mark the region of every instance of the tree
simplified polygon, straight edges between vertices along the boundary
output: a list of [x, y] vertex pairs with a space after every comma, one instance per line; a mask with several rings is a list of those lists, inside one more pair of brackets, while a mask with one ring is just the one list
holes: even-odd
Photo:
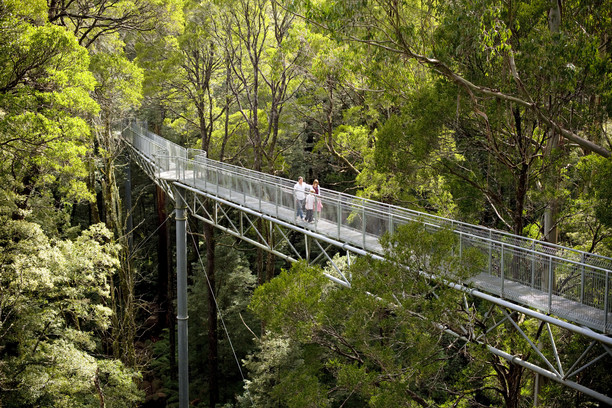
[[[103, 345], [95, 340], [104, 338], [109, 325], [108, 285], [111, 274], [116, 271], [117, 248], [109, 243], [108, 231], [99, 226], [83, 234], [70, 223], [77, 202], [93, 201], [95, 195], [86, 185], [88, 168], [87, 163], [93, 141], [88, 121], [101, 107], [91, 98], [96, 80], [90, 70], [92, 59], [67, 28], [49, 23], [46, 2], [15, 2], [0, 5], [0, 18], [3, 28], [0, 40], [2, 51], [0, 136], [1, 140], [2, 218], [14, 221], [3, 222], [2, 233], [5, 237], [3, 277], [3, 344], [3, 387], [10, 394], [2, 404], [20, 406], [30, 404], [73, 406], [95, 405], [132, 406], [141, 398], [134, 381], [139, 377], [117, 360], [102, 360]], [[76, 239], [61, 241], [60, 236]]]
[[[84, 162], [90, 137], [84, 118], [98, 111], [98, 106], [88, 94], [93, 89], [94, 79], [88, 70], [89, 58], [86, 51], [78, 45], [73, 35], [63, 28], [45, 23], [44, 15], [36, 14], [36, 8], [28, 9], [21, 2], [4, 3], [0, 9], [0, 20], [4, 29], [0, 35], [1, 60], [0, 83], [0, 144], [1, 165], [0, 175], [4, 191], [3, 205], [10, 207], [14, 218], [33, 217], [51, 231], [66, 223], [66, 210], [70, 209], [71, 202], [92, 199], [83, 182], [86, 172]], [[32, 212], [33, 207], [39, 210]]]
[[0, 293], [0, 387], [2, 391], [0, 402], [4, 407], [39, 406], [94, 407], [134, 407], [142, 396], [136, 385], [137, 373], [127, 368], [119, 361], [100, 357], [101, 346], [99, 336], [110, 324], [111, 309], [107, 306], [110, 297], [109, 278], [118, 264], [118, 247], [110, 243], [111, 235], [103, 225], [93, 226], [73, 241], [49, 239], [37, 224], [21, 220], [9, 220], [3, 213], [0, 234], [2, 245], [0, 253], [0, 276], [2, 289]]
[[[93, 128], [96, 136], [94, 149], [99, 165], [98, 169], [90, 168], [92, 172], [99, 171], [99, 179], [103, 200], [103, 220], [114, 233], [116, 238], [122, 245], [123, 250], [121, 254], [122, 267], [118, 269], [118, 281], [112, 281], [113, 293], [114, 331], [112, 335], [113, 352], [131, 366], [135, 364], [134, 340], [136, 336], [136, 325], [135, 318], [137, 307], [135, 293], [136, 278], [132, 263], [128, 238], [132, 232], [128, 230], [127, 220], [133, 208], [123, 209], [117, 181], [118, 168], [117, 163], [124, 160], [125, 152], [122, 144], [118, 143], [115, 132], [115, 123], [126, 117], [132, 108], [138, 104], [141, 98], [142, 72], [136, 65], [130, 62], [119, 47], [114, 53], [97, 53], [92, 56], [91, 70], [96, 75], [97, 85], [94, 94], [101, 107], [100, 115], [93, 120]], [[99, 39], [100, 42], [107, 39]]]
[[[133, 231], [127, 231], [128, 214], [132, 208], [123, 210], [117, 183], [117, 160], [123, 160], [123, 150], [114, 133], [118, 124], [129, 116], [141, 100], [142, 70], [132, 62], [126, 52], [126, 40], [136, 33], [143, 33], [154, 30], [161, 16], [165, 3], [146, 0], [120, 1], [101, 0], [92, 2], [80, 1], [48, 0], [48, 21], [72, 31], [80, 44], [88, 49], [91, 59], [90, 69], [98, 82], [93, 96], [101, 108], [99, 115], [91, 117], [89, 123], [96, 137], [91, 146], [92, 155], [88, 161], [89, 174], [88, 185], [91, 195], [100, 192], [101, 202], [89, 205], [93, 222], [102, 221], [115, 233], [116, 239], [123, 243], [122, 266], [118, 271], [118, 275], [112, 282], [114, 321], [111, 343], [116, 356], [121, 355], [125, 362], [133, 366], [136, 360], [134, 342], [136, 331], [135, 317], [137, 308], [134, 290], [136, 278], [130, 256], [127, 238]], [[98, 212], [98, 204], [102, 209], [102, 216]]]
[[53, 24], [64, 26], [74, 32], [80, 45], [87, 48], [92, 47], [101, 37], [112, 36], [120, 32], [139, 31], [150, 31], [155, 29], [159, 7], [165, 3], [161, 2], [157, 3], [149, 0], [97, 0], [93, 1], [79, 0], [75, 1], [65, 0], [47, 0], [48, 8], [48, 21]]
[[[413, 402], [422, 406], [455, 402], [471, 396], [450, 380], [454, 359], [463, 359], [463, 353], [457, 354], [449, 350], [462, 350], [444, 332], [444, 327], [455, 326], [459, 314], [455, 313], [462, 297], [443, 283], [443, 279], [460, 280], [470, 275], [481, 262], [478, 257], [466, 253], [461, 260], [453, 255], [454, 237], [446, 231], [430, 234], [417, 224], [400, 229], [398, 234], [383, 240], [388, 259], [383, 261], [361, 258], [348, 271], [352, 277], [351, 289], [340, 288], [327, 281], [319, 269], [299, 263], [256, 290], [250, 307], [266, 324], [272, 339], [285, 337], [309, 351], [303, 355], [302, 367], [285, 374], [273, 384], [273, 391], [287, 406], [301, 406], [324, 405], [332, 401], [349, 405], [392, 406], [406, 406]], [[304, 386], [303, 392], [289, 402], [291, 388], [289, 378]], [[445, 276], [434, 276], [441, 271], [445, 271]]]

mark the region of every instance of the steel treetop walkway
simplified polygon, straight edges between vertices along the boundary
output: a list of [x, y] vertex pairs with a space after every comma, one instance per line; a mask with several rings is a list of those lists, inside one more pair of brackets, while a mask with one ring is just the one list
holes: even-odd
[[131, 125], [122, 135], [151, 167], [148, 172], [160, 182], [164, 180], [176, 180], [189, 187], [313, 232], [328, 238], [340, 246], [349, 246], [373, 254], [382, 255], [382, 249], [378, 241], [385, 232], [392, 232], [400, 225], [416, 221], [432, 228], [449, 228], [458, 236], [460, 254], [467, 247], [478, 248], [488, 260], [487, 268], [469, 282], [464, 282], [494, 296], [515, 302], [607, 334], [612, 333], [612, 308], [610, 298], [612, 259], [487, 228], [443, 218], [326, 189], [320, 188], [321, 213], [313, 225], [304, 223], [295, 218], [294, 181], [208, 159], [203, 152], [193, 149], [185, 149], [137, 125]]

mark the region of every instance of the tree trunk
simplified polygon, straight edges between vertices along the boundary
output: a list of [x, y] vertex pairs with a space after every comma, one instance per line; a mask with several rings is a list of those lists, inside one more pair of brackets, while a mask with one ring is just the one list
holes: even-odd
[[89, 172], [87, 180], [87, 184], [88, 190], [95, 196], [94, 200], [89, 203], [90, 215], [90, 224], [97, 224], [101, 222], [100, 214], [98, 207], [98, 195], [96, 192], [95, 184], [96, 182], [95, 173], [96, 169], [92, 158], [89, 164]]
[[[556, 226], [557, 210], [556, 199], [553, 198], [548, 204], [545, 210], [544, 217], [543, 240], [556, 244], [557, 242], [557, 231]], [[561, 0], [551, 0], [548, 16], [549, 24], [549, 29], [552, 34], [558, 34], [560, 28], [562, 16]], [[546, 150], [547, 155], [552, 155], [554, 151], [559, 145], [559, 136], [553, 129], [551, 138]]]
[[158, 323], [159, 329], [167, 328], [169, 320], [173, 320], [173, 316], [168, 315], [170, 299], [173, 298], [169, 296], [170, 262], [169, 250], [170, 246], [170, 239], [167, 222], [166, 199], [165, 193], [160, 187], [156, 185], [156, 198], [158, 222], [158, 279], [157, 283]]
[[117, 280], [111, 280], [111, 290], [114, 296], [112, 303], [114, 316], [112, 330], [113, 355], [120, 358], [129, 367], [135, 366], [136, 360], [134, 341], [136, 334], [135, 309], [135, 282], [131, 263], [127, 238], [121, 208], [121, 200], [117, 184], [114, 161], [117, 148], [112, 137], [110, 120], [107, 116], [98, 136], [100, 146], [104, 147], [108, 153], [104, 158], [102, 170], [103, 174], [102, 187], [105, 221], [107, 227], [121, 244], [121, 249], [119, 254], [120, 264], [117, 273]]
[[[543, 240], [556, 244], [557, 242], [557, 230], [556, 226], [557, 212], [557, 200], [554, 196], [548, 203], [544, 213], [543, 232]], [[560, 137], [553, 131], [549, 141], [544, 152], [545, 155], [550, 157], [559, 146], [560, 141]], [[551, 182], [557, 183], [561, 176], [558, 174], [554, 174], [554, 182], [551, 177]]]
[[505, 396], [506, 408], [519, 408], [520, 404], [521, 386], [521, 382], [522, 376], [524, 369], [520, 366], [515, 364], [509, 363], [508, 372], [507, 371], [506, 381], [508, 394]]
[[525, 224], [524, 215], [525, 201], [527, 196], [529, 173], [529, 164], [523, 163], [520, 167], [516, 188], [515, 197], [516, 201], [515, 205], [513, 221], [514, 233], [517, 235], [522, 235]]

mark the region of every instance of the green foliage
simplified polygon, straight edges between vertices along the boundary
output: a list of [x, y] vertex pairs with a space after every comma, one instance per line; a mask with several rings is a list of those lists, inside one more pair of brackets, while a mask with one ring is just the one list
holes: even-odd
[[435, 86], [435, 84], [422, 83], [412, 91], [411, 100], [405, 105], [401, 115], [392, 115], [382, 125], [379, 132], [377, 143], [376, 163], [380, 169], [393, 169], [401, 172], [409, 176], [414, 173], [419, 162], [423, 162], [436, 150], [445, 147], [444, 132], [446, 127], [452, 122], [454, 111], [453, 100], [456, 96], [452, 90], [442, 86]]
[[576, 165], [567, 174], [568, 183], [567, 193], [568, 197], [563, 214], [561, 229], [567, 240], [574, 246], [587, 252], [597, 252], [608, 257], [612, 252], [612, 214], [610, 210], [612, 202], [612, 195], [610, 185], [612, 174], [612, 168], [610, 160], [591, 155], [580, 158]]
[[132, 407], [142, 398], [135, 384], [137, 373], [127, 369], [119, 362], [98, 357], [102, 345], [98, 341], [100, 333], [109, 326], [111, 311], [106, 305], [110, 295], [108, 281], [110, 275], [117, 266], [117, 247], [110, 243], [110, 234], [102, 225], [93, 226], [73, 241], [50, 240], [36, 224], [23, 221], [12, 221], [4, 218], [0, 232], [1, 251], [0, 256], [1, 279], [0, 304], [2, 327], [0, 334], [0, 386], [7, 391], [2, 394], [1, 406], [14, 407], [29, 405], [79, 407], [100, 405], [100, 395], [105, 395], [107, 406], [120, 407]]
[[[612, 161], [609, 159], [605, 159], [598, 157], [591, 157], [591, 161], [594, 162], [592, 166], [593, 187], [595, 199], [595, 214], [602, 224], [608, 227], [612, 227]], [[589, 166], [587, 164], [587, 171]]]
[[[281, 332], [294, 338], [300, 338], [307, 337], [315, 324], [309, 317], [315, 314], [324, 285], [328, 281], [319, 269], [309, 267], [305, 262], [300, 262], [293, 265], [290, 271], [282, 271], [279, 276], [264, 285], [258, 287], [254, 293], [249, 308], [255, 312], [259, 318], [266, 322], [266, 326], [271, 330]], [[288, 318], [295, 323], [290, 328], [284, 325]]]
[[47, 2], [44, 0], [4, 0], [0, 8], [0, 14], [12, 14], [20, 19], [31, 19], [36, 25], [40, 25], [47, 21]]
[[257, 341], [258, 345], [257, 351], [249, 355], [244, 362], [245, 366], [251, 374], [250, 379], [245, 381], [245, 391], [238, 399], [239, 407], [276, 407], [280, 406], [303, 407], [322, 407], [329, 406], [328, 391], [322, 379], [319, 370], [323, 368], [321, 360], [323, 351], [316, 345], [310, 345], [302, 346], [286, 336], [269, 332]]
[[[257, 352], [249, 361], [258, 363], [249, 367], [254, 382], [263, 381], [264, 366], [277, 365], [272, 372], [288, 373], [278, 377], [266, 377], [266, 386], [283, 406], [325, 406], [332, 401], [350, 406], [403, 406], [415, 401], [443, 402], [453, 400], [441, 390], [455, 385], [443, 382], [441, 373], [450, 368], [448, 361], [452, 359], [442, 344], [441, 325], [454, 325], [458, 317], [454, 310], [460, 301], [457, 294], [443, 284], [443, 279], [464, 279], [479, 270], [485, 262], [473, 253], [466, 253], [460, 260], [455, 254], [457, 242], [449, 231], [429, 233], [419, 224], [410, 224], [382, 241], [388, 258], [384, 262], [360, 257], [350, 268], [351, 289], [340, 288], [327, 281], [319, 269], [298, 263], [255, 291], [250, 307], [265, 323], [271, 338], [285, 338], [287, 343], [304, 349], [311, 358], [270, 361], [263, 362], [265, 356]], [[290, 397], [296, 389], [309, 390]], [[287, 377], [295, 383], [289, 387]]]
[[356, 180], [362, 189], [360, 194], [369, 198], [406, 205], [412, 208], [436, 213], [446, 217], [459, 217], [470, 220], [478, 213], [477, 196], [471, 188], [464, 183], [457, 183], [457, 179], [444, 168], [443, 164], [450, 160], [460, 162], [465, 161], [448, 127], [452, 122], [454, 93], [448, 89], [423, 82], [412, 92], [413, 98], [408, 102], [403, 103], [402, 114], [392, 115], [380, 125], [372, 149], [371, 160], [366, 160], [365, 168]]
[[125, 112], [130, 110], [139, 105], [142, 98], [142, 90], [143, 75], [142, 68], [138, 67], [135, 63], [129, 60], [123, 52], [116, 52], [112, 53], [98, 53], [93, 55], [91, 59], [91, 70], [97, 78], [97, 84], [95, 94], [97, 101], [104, 108], [106, 114], [112, 117], [121, 117]]
[[[12, 2], [17, 9], [15, 13], [7, 13], [6, 9], [0, 10], [0, 20], [3, 27], [0, 39], [0, 179], [6, 192], [4, 205], [23, 216], [29, 215], [30, 200], [35, 201], [46, 196], [49, 190], [56, 191], [64, 203], [76, 200], [90, 200], [91, 196], [82, 182], [87, 172], [84, 162], [90, 135], [88, 126], [84, 118], [96, 112], [98, 107], [89, 94], [94, 84], [94, 78], [88, 70], [89, 58], [86, 50], [79, 46], [73, 34], [62, 28], [46, 23], [33, 24], [41, 18], [34, 15], [23, 15], [24, 10], [19, 8], [20, 2]], [[38, 205], [50, 205], [46, 199], [40, 199]], [[30, 11], [36, 13], [41, 11], [36, 7]]]

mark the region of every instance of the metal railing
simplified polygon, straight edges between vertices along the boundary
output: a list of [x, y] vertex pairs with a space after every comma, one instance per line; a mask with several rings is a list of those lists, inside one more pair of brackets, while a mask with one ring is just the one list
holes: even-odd
[[[392, 233], [401, 225], [416, 221], [430, 228], [448, 228], [458, 235], [459, 253], [470, 247], [478, 249], [487, 260], [486, 269], [469, 283], [488, 293], [549, 313], [606, 333], [612, 333], [610, 290], [610, 274], [612, 259], [540, 241], [374, 201], [320, 187], [321, 210], [316, 212], [315, 222], [311, 228], [326, 236], [373, 253], [381, 254], [382, 249], [377, 239], [387, 232]], [[294, 181], [207, 159], [201, 151], [192, 151], [181, 147], [148, 131], [139, 125], [132, 125], [123, 132], [125, 140], [142, 155], [154, 163], [158, 177], [176, 180], [192, 187], [282, 220], [295, 223], [295, 210]]]

